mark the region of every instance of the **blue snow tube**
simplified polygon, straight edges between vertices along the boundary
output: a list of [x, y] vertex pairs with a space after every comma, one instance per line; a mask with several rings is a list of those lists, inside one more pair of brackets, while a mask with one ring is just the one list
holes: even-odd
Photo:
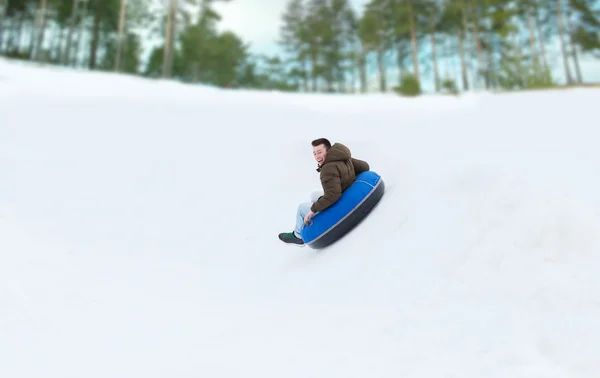
[[323, 248], [336, 241], [350, 231], [365, 218], [372, 209], [378, 204], [384, 193], [385, 189], [385, 185], [380, 175], [372, 171], [365, 171], [358, 175], [355, 181], [347, 190], [343, 192], [339, 200], [329, 207], [313, 216], [310, 223], [304, 226], [301, 233], [302, 238], [306, 244], [315, 249]]

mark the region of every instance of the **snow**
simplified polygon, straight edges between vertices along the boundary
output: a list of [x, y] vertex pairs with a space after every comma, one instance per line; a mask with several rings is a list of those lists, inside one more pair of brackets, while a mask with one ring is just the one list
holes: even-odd
[[[586, 89], [401, 99], [392, 95], [342, 96], [223, 90], [100, 73], [76, 72], [0, 60], [0, 376], [13, 378], [250, 377], [565, 378], [598, 376], [600, 339], [600, 154], [596, 112], [599, 90]], [[319, 136], [344, 143], [385, 179], [387, 191], [380, 204], [354, 232], [323, 251], [286, 246], [277, 239], [277, 233], [292, 230], [297, 205], [320, 187], [309, 142]]]

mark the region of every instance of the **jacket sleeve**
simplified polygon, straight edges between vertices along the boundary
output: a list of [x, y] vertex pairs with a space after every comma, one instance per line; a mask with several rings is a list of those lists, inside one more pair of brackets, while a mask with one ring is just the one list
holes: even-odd
[[336, 202], [342, 196], [341, 179], [338, 170], [333, 166], [323, 169], [320, 173], [320, 178], [324, 194], [311, 206], [311, 210], [316, 213], [324, 210]]
[[353, 158], [351, 158], [355, 171], [355, 175], [358, 175], [363, 172], [371, 170], [369, 164], [365, 161]]

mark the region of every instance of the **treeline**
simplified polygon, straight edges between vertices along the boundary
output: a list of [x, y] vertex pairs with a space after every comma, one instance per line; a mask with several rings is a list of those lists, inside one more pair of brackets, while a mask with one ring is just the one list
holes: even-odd
[[[9, 57], [94, 70], [115, 71], [151, 77], [165, 77], [191, 83], [201, 83], [222, 87], [233, 87], [290, 90], [297, 89], [290, 86], [279, 58], [251, 54], [248, 44], [239, 36], [231, 32], [218, 33], [217, 27], [221, 17], [213, 7], [218, 0], [0, 0], [0, 30], [0, 54]], [[156, 47], [148, 54], [143, 54], [142, 46], [150, 43]]]
[[[283, 52], [281, 56], [266, 57], [253, 54], [248, 43], [233, 32], [219, 32], [217, 27], [221, 18], [213, 4], [230, 0], [163, 0], [156, 2], [145, 0], [0, 0], [0, 54], [10, 57], [93, 70], [118, 71], [150, 77], [166, 77], [190, 83], [202, 83], [222, 87], [331, 92], [367, 92], [374, 81], [379, 91], [395, 90], [408, 94], [420, 93], [423, 82], [431, 80], [436, 91], [468, 90], [472, 88], [505, 89], [540, 88], [554, 85], [557, 80], [550, 75], [553, 68], [560, 67], [569, 84], [584, 83], [579, 60], [585, 55], [600, 59], [600, 0], [373, 0], [357, 13], [347, 0], [288, 0], [282, 19], [278, 42]], [[142, 43], [155, 42], [156, 47], [146, 56], [142, 56]], [[556, 58], [550, 53], [556, 43], [561, 49]]]
[[[466, 90], [474, 87], [512, 89], [552, 86], [551, 68], [555, 61], [548, 53], [548, 46], [558, 40], [562, 52], [560, 57], [568, 84], [583, 83], [579, 60], [582, 54], [593, 54], [600, 59], [600, 1], [593, 0], [371, 0], [360, 16], [353, 11], [348, 0], [290, 0], [283, 18], [280, 43], [286, 48], [292, 67], [290, 72], [297, 76], [303, 90], [344, 92], [358, 87], [363, 92], [367, 90], [371, 71], [375, 74], [379, 90], [385, 91], [394, 86], [404, 92], [418, 91], [426, 73], [430, 71], [435, 90], [462, 88]], [[460, 68], [455, 78], [449, 75], [452, 70], [441, 67], [457, 61]], [[398, 82], [390, 82], [389, 77], [392, 70], [397, 72]], [[374, 64], [375, 70], [367, 69]]]

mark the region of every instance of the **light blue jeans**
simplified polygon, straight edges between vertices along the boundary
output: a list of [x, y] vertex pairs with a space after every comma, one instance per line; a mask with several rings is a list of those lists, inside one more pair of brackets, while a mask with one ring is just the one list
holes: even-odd
[[324, 191], [315, 191], [311, 193], [311, 202], [306, 202], [299, 205], [297, 209], [296, 226], [294, 232], [297, 238], [301, 238], [301, 231], [304, 226], [304, 217], [308, 214], [313, 203], [317, 201], [319, 197], [324, 195]]

